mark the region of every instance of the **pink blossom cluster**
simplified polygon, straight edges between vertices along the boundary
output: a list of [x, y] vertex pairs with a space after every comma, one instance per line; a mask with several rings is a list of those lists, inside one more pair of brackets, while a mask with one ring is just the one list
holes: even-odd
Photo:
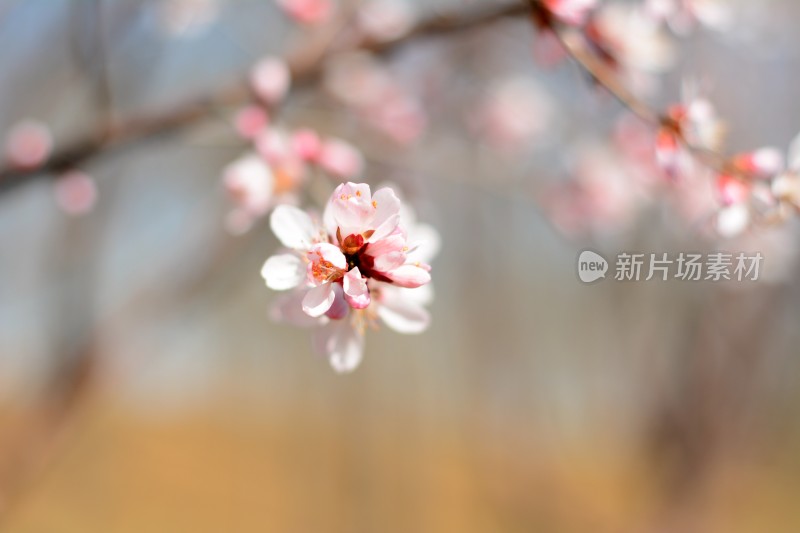
[[555, 102], [547, 91], [534, 79], [518, 76], [510, 76], [491, 85], [483, 96], [472, 114], [468, 117], [469, 125], [482, 141], [492, 148], [502, 153], [513, 154], [535, 145], [547, 137], [552, 137], [556, 114]]
[[567, 56], [556, 33], [559, 28], [571, 30], [563, 33], [561, 38], [580, 43], [610, 69], [634, 92], [646, 94], [654, 91], [657, 86], [654, 76], [664, 73], [675, 64], [676, 56], [675, 43], [669, 33], [684, 37], [699, 24], [722, 32], [729, 27], [733, 16], [729, 5], [723, 0], [648, 0], [636, 3], [619, 1], [583, 0], [542, 0], [535, 20], [540, 28], [536, 40], [535, 53], [541, 64], [552, 65], [558, 63]]
[[297, 204], [303, 187], [307, 182], [313, 170], [317, 170], [337, 180], [357, 177], [363, 172], [364, 160], [360, 151], [347, 141], [333, 137], [324, 138], [314, 131], [306, 128], [291, 130], [278, 126], [270, 125], [265, 127], [251, 138], [253, 148], [226, 166], [223, 172], [224, 185], [235, 205], [228, 218], [228, 229], [235, 234], [247, 232], [254, 222], [265, 215], [274, 207], [281, 204]]
[[273, 255], [265, 263], [261, 272], [268, 288], [292, 292], [276, 306], [275, 317], [295, 324], [317, 326], [314, 344], [318, 352], [327, 357], [335, 370], [345, 372], [354, 370], [362, 360], [365, 329], [379, 320], [400, 333], [418, 333], [426, 330], [430, 319], [425, 307], [431, 300], [430, 290], [426, 288], [431, 281], [429, 261], [435, 253], [438, 237], [430, 227], [418, 224], [393, 191], [387, 187], [372, 193], [368, 185], [348, 182], [338, 186], [327, 202], [321, 222], [295, 206], [283, 205], [276, 208], [269, 219], [272, 230], [289, 252]]
[[332, 96], [352, 110], [364, 123], [383, 134], [389, 139], [400, 145], [408, 145], [419, 139], [424, 133], [427, 127], [427, 116], [420, 101], [404, 88], [395, 76], [371, 55], [363, 53], [344, 54], [334, 59], [326, 66], [324, 84], [326, 89]]
[[[49, 161], [54, 149], [54, 140], [51, 130], [46, 124], [34, 119], [24, 119], [13, 125], [6, 136], [5, 145], [5, 153], [6, 159], [10, 166], [23, 170], [30, 170], [39, 169]], [[83, 215], [89, 213], [93, 208], [97, 199], [97, 188], [94, 180], [88, 173], [76, 169], [72, 169], [58, 175], [54, 182], [53, 192], [57, 206], [67, 215]]]
[[252, 68], [250, 79], [253, 92], [258, 96], [260, 103], [247, 106], [239, 110], [234, 119], [235, 128], [239, 135], [252, 145], [248, 151], [226, 166], [223, 172], [224, 186], [235, 205], [227, 219], [227, 227], [232, 234], [240, 234], [249, 230], [256, 220], [264, 216], [274, 207], [281, 204], [297, 204], [303, 187], [314, 170], [338, 180], [353, 179], [363, 172], [364, 158], [360, 151], [347, 141], [334, 137], [324, 137], [315, 131], [307, 128], [291, 129], [272, 122], [270, 112], [287, 96], [291, 83], [290, 69], [281, 59], [267, 56]]

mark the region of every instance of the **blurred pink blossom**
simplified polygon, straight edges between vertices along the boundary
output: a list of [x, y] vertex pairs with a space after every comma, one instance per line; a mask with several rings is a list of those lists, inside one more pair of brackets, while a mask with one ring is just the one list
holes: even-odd
[[276, 187], [281, 191], [297, 189], [307, 178], [307, 165], [298, 153], [289, 132], [273, 127], [263, 131], [255, 138], [254, 145], [256, 150], [267, 163], [271, 169], [276, 181]]
[[427, 126], [427, 116], [419, 100], [410, 94], [383, 65], [370, 55], [362, 53], [351, 53], [335, 59], [326, 67], [324, 82], [326, 90], [333, 96], [350, 107], [370, 126], [384, 134], [397, 143], [405, 145], [417, 140], [424, 132]]
[[289, 90], [291, 83], [291, 74], [288, 66], [281, 58], [269, 56], [262, 59], [254, 65], [250, 73], [250, 83], [256, 95], [269, 105], [274, 105], [283, 100]]
[[652, 182], [647, 175], [641, 175], [642, 167], [629, 165], [623, 153], [603, 144], [589, 143], [579, 147], [575, 155], [574, 168], [571, 179], [550, 188], [543, 196], [544, 206], [556, 227], [569, 236], [591, 235], [600, 236], [622, 232], [627, 228], [641, 209], [650, 203]]
[[351, 178], [359, 176], [363, 172], [364, 166], [364, 160], [363, 156], [358, 149], [351, 144], [341, 139], [333, 138], [329, 138], [324, 141], [321, 147], [317, 162], [322, 169], [336, 177], [343, 178]]
[[297, 22], [311, 25], [326, 22], [333, 15], [334, 5], [332, 0], [276, 0], [277, 5], [289, 16]]
[[548, 93], [532, 79], [517, 77], [511, 77], [498, 82], [491, 86], [474, 115], [470, 117], [473, 128], [491, 147], [504, 151], [516, 151], [530, 147], [540, 140], [549, 132], [555, 117], [555, 105]]
[[732, 159], [734, 167], [742, 173], [757, 179], [770, 179], [779, 174], [785, 169], [785, 159], [780, 149], [773, 147], [765, 147], [750, 152], [737, 155]]
[[78, 216], [86, 214], [92, 211], [97, 199], [97, 187], [94, 179], [86, 173], [78, 170], [74, 170], [65, 173], [56, 179], [54, 186], [54, 191], [57, 204], [66, 214]]
[[23, 168], [35, 168], [45, 163], [50, 156], [53, 148], [53, 137], [48, 127], [43, 123], [30, 119], [26, 119], [14, 125], [8, 133], [6, 139], [5, 148], [6, 156], [11, 164]]
[[683, 88], [683, 102], [670, 106], [667, 111], [667, 116], [673, 123], [669, 126], [662, 126], [657, 133], [655, 145], [657, 159], [662, 169], [673, 179], [678, 179], [696, 170], [697, 164], [693, 155], [683, 143], [684, 139], [695, 149], [716, 151], [721, 149], [725, 131], [724, 123], [719, 119], [710, 101], [699, 94], [692, 83], [686, 82]]
[[313, 161], [318, 159], [322, 151], [322, 141], [317, 133], [309, 128], [296, 130], [291, 137], [292, 150], [304, 161]]
[[647, 94], [654, 91], [656, 85], [654, 76], [668, 71], [674, 64], [677, 56], [674, 43], [664, 31], [658, 21], [654, 20], [640, 5], [618, 2], [608, 2], [600, 5], [586, 27], [586, 37], [602, 59], [619, 72], [630, 89], [637, 93]]
[[262, 107], [254, 105], [242, 107], [236, 114], [234, 121], [237, 132], [242, 138], [252, 140], [256, 138], [258, 134], [265, 130], [269, 123], [269, 117], [266, 111]]

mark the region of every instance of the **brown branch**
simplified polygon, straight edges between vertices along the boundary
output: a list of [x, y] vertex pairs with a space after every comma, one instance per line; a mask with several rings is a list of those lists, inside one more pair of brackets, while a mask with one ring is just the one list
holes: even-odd
[[[255, 100], [246, 78], [242, 78], [214, 93], [202, 96], [165, 111], [143, 116], [123, 119], [75, 141], [55, 152], [48, 162], [39, 167], [30, 169], [9, 167], [0, 169], [0, 193], [10, 190], [35, 177], [52, 176], [82, 164], [100, 155], [139, 142], [176, 133], [211, 116], [215, 108], [240, 104]], [[322, 54], [314, 54], [294, 57], [287, 60], [292, 71], [294, 87], [309, 86], [318, 80], [326, 60], [332, 55], [349, 50], [366, 50], [381, 55], [388, 55], [395, 52], [405, 45], [418, 39], [449, 35], [488, 25], [508, 18], [526, 15], [529, 8], [522, 3], [482, 8], [467, 15], [438, 16], [422, 21], [403, 37], [390, 41], [378, 42], [362, 37], [342, 49], [337, 49], [327, 46]]]
[[745, 178], [740, 171], [732, 166], [728, 157], [716, 151], [693, 144], [685, 135], [674, 119], [657, 111], [636, 96], [622, 84], [614, 71], [599, 57], [590, 50], [583, 35], [557, 22], [549, 15], [540, 0], [529, 0], [530, 6], [534, 20], [543, 21], [554, 34], [572, 59], [599, 85], [609, 92], [618, 102], [641, 119], [658, 128], [667, 128], [683, 146], [701, 163], [717, 172]]

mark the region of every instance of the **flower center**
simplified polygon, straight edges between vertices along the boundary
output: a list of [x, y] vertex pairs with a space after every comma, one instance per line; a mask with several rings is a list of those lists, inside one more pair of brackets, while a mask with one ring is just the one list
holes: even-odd
[[315, 280], [320, 283], [327, 282], [335, 280], [343, 275], [343, 271], [325, 259], [318, 258], [311, 261], [311, 273], [314, 279]]

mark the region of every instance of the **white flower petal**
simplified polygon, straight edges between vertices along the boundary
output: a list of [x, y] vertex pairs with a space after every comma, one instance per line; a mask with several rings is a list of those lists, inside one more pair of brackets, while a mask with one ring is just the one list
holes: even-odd
[[265, 281], [268, 287], [274, 290], [287, 290], [298, 286], [305, 276], [305, 267], [299, 257], [294, 254], [281, 254], [270, 257], [262, 267], [261, 274]]
[[315, 317], [321, 316], [329, 310], [335, 298], [335, 294], [330, 283], [324, 283], [316, 287], [311, 288], [306, 294], [302, 301], [303, 311], [310, 316]]
[[309, 215], [300, 209], [296, 207], [288, 205], [279, 205], [274, 210], [270, 218], [270, 225], [274, 233], [284, 246], [297, 250], [304, 251], [309, 249], [317, 238], [319, 231]]
[[345, 373], [353, 371], [360, 363], [363, 357], [364, 337], [349, 320], [334, 320], [324, 327], [316, 331], [314, 337], [314, 348], [321, 355], [328, 358], [331, 365], [337, 373]]
[[332, 283], [332, 286], [335, 298], [330, 308], [326, 313], [326, 317], [337, 320], [345, 318], [348, 314], [350, 310], [350, 307], [345, 298], [343, 289], [341, 284], [337, 283]]
[[302, 311], [302, 301], [308, 290], [296, 290], [290, 292], [281, 294], [273, 304], [270, 310], [270, 319], [276, 322], [288, 324], [300, 327], [307, 327], [320, 326], [326, 323], [327, 319], [326, 317], [317, 318], [311, 317]]
[[744, 204], [734, 204], [719, 211], [717, 215], [717, 230], [720, 235], [725, 238], [731, 238], [741, 234], [746, 230], [750, 222], [750, 214], [748, 206]]
[[800, 170], [800, 134], [798, 134], [793, 140], [789, 148], [788, 157], [788, 165], [791, 169], [796, 170]]
[[410, 262], [418, 262], [429, 263], [439, 252], [441, 245], [441, 238], [437, 230], [427, 224], [415, 224], [409, 231], [408, 241], [413, 251], [409, 251], [407, 257]]
[[417, 334], [426, 330], [430, 323], [430, 316], [427, 310], [422, 307], [415, 302], [398, 298], [386, 298], [378, 308], [378, 315], [384, 322], [388, 326], [399, 333], [410, 334]]

